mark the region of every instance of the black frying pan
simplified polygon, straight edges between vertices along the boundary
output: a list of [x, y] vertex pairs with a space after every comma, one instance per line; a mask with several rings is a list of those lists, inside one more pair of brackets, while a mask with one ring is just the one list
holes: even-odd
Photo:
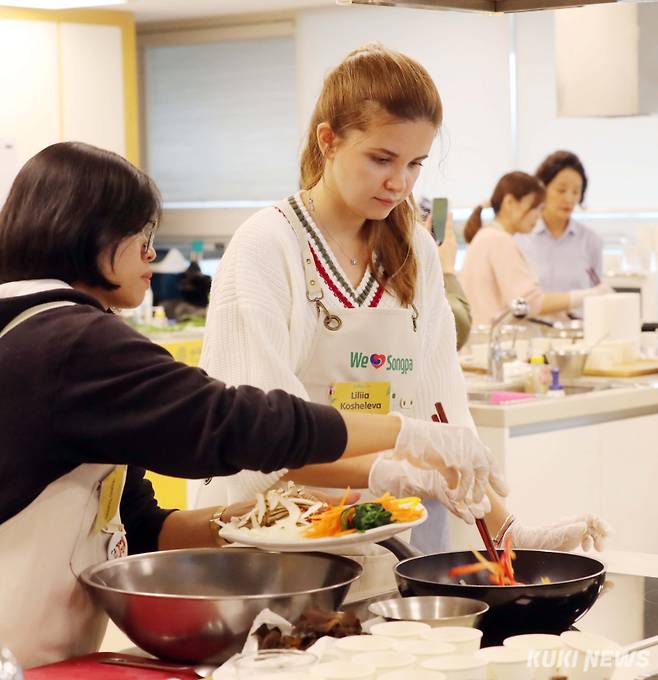
[[[475, 559], [470, 551], [442, 553], [409, 557], [410, 553], [416, 551], [395, 538], [381, 543], [403, 560], [395, 568], [396, 579], [401, 596], [443, 595], [473, 598], [486, 602], [491, 607], [479, 624], [490, 644], [498, 643], [509, 635], [540, 632], [559, 633], [566, 630], [592, 607], [602, 589], [606, 571], [604, 564], [595, 559], [576, 554], [537, 550], [515, 550], [516, 556], [514, 563], [516, 579], [528, 585], [520, 586], [495, 586], [490, 584], [484, 571], [460, 578], [467, 584], [462, 586], [458, 579], [447, 575], [451, 567], [472, 563]], [[541, 584], [541, 577], [548, 577], [551, 583]]]

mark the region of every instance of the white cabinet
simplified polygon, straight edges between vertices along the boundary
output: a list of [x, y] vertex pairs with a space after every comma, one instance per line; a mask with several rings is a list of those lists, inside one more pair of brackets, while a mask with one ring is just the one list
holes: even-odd
[[[658, 493], [654, 485], [658, 477], [658, 456], [656, 452], [656, 434], [658, 430], [658, 414], [654, 413], [579, 426], [544, 428], [539, 424], [535, 433], [530, 432], [534, 428], [496, 427], [478, 427], [480, 435], [504, 465], [511, 492], [507, 502], [509, 509], [526, 525], [542, 525], [567, 517], [588, 512], [597, 513], [611, 524], [614, 532], [606, 545], [609, 550], [648, 553], [658, 553]], [[451, 520], [452, 549], [468, 549], [482, 545], [476, 529], [457, 520]]]
[[0, 136], [14, 142], [18, 163], [22, 163], [42, 148], [60, 139], [59, 88], [57, 49], [58, 40], [56, 23], [41, 21], [0, 20], [0, 124]]
[[507, 452], [507, 470], [512, 491], [509, 501], [510, 509], [526, 522], [540, 524], [550, 520], [585, 512], [597, 513], [612, 524], [614, 531], [608, 545], [609, 549], [653, 553], [658, 553], [658, 498], [654, 484], [658, 477], [658, 457], [656, 453], [656, 434], [658, 430], [658, 415], [649, 415], [521, 437], [510, 437]]
[[124, 70], [124, 26], [40, 20], [3, 19], [0, 12], [0, 137], [13, 141], [19, 166], [45, 146], [59, 141], [74, 140], [86, 142], [126, 155], [126, 128]]
[[83, 141], [125, 155], [125, 129], [122, 36], [121, 28], [117, 26], [105, 26], [85, 24], [61, 23], [60, 28], [60, 50], [62, 105], [62, 139], [67, 140]]

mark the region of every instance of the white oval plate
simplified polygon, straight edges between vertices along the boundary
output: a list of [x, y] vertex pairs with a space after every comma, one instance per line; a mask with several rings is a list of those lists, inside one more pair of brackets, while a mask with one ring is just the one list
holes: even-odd
[[219, 532], [220, 536], [231, 542], [253, 547], [284, 552], [302, 552], [316, 550], [331, 549], [363, 543], [378, 542], [422, 524], [427, 518], [427, 510], [421, 506], [423, 510], [423, 516], [413, 522], [396, 523], [374, 528], [361, 533], [356, 533], [338, 537], [328, 538], [306, 538], [301, 536], [297, 539], [292, 537], [289, 532], [282, 531], [278, 537], [276, 530], [264, 529], [266, 530], [237, 529], [230, 526], [223, 527]]

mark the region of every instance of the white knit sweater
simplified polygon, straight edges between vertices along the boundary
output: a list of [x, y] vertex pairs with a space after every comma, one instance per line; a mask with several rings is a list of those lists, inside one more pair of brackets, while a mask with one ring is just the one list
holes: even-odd
[[[307, 356], [318, 320], [315, 308], [306, 298], [305, 281], [299, 244], [292, 228], [280, 212], [273, 207], [268, 207], [253, 215], [237, 229], [225, 253], [213, 281], [200, 366], [211, 375], [231, 385], [251, 384], [266, 390], [280, 388], [299, 396], [309, 398], [297, 375]], [[457, 357], [454, 317], [445, 295], [442, 274], [436, 246], [429, 233], [419, 226], [414, 237], [414, 248], [418, 263], [418, 278], [414, 303], [419, 311], [418, 328], [418, 388], [415, 397], [415, 417], [429, 419], [434, 411], [434, 402], [441, 400], [451, 423], [473, 426], [467, 404], [465, 385]], [[246, 500], [275, 483], [286, 471], [267, 475], [256, 472], [244, 471], [234, 476], [214, 479], [212, 485], [202, 487], [197, 500], [198, 507], [214, 504], [226, 504]], [[341, 305], [322, 280], [325, 305], [330, 309], [340, 309]], [[400, 308], [400, 303], [394, 296], [384, 293], [377, 308]], [[315, 226], [309, 212], [304, 211], [307, 221], [314, 227], [326, 250], [331, 254], [331, 250]]]

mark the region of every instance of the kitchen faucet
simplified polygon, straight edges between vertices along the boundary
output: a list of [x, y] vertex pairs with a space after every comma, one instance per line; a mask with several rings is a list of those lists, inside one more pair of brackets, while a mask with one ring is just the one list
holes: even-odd
[[518, 321], [528, 318], [529, 306], [527, 302], [524, 298], [516, 298], [511, 301], [510, 307], [494, 320], [491, 326], [488, 357], [488, 373], [495, 381], [503, 381], [504, 377], [503, 370], [503, 366], [505, 362], [516, 360], [517, 356], [514, 347], [508, 348], [503, 348], [501, 340], [501, 333], [504, 323], [513, 318]]

